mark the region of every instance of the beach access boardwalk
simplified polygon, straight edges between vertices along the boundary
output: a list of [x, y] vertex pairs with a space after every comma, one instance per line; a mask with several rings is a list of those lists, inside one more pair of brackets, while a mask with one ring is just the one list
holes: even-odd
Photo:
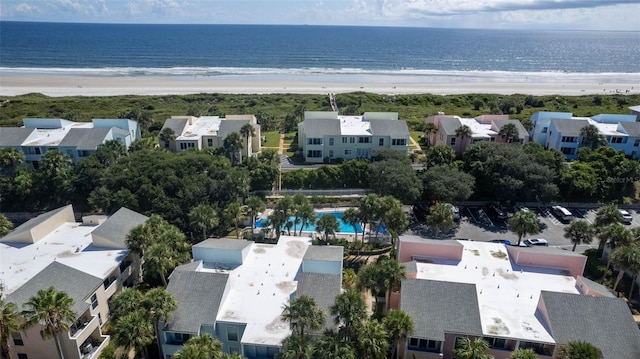
[[333, 93], [329, 93], [328, 95], [331, 108], [333, 109], [331, 110], [337, 113], [338, 111], [339, 113], [338, 108], [336, 101], [335, 94]]

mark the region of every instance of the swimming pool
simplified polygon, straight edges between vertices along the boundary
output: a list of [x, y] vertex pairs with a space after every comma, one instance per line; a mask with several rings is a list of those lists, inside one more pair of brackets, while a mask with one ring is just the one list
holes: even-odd
[[[316, 212], [317, 217], [316, 220], [325, 215], [331, 215], [337, 218], [339, 226], [338, 232], [352, 234], [354, 234], [354, 227], [350, 224], [343, 222], [342, 219], [343, 212]], [[256, 228], [263, 228], [268, 226], [268, 219], [259, 219], [256, 223]], [[315, 232], [316, 230], [315, 225], [305, 225], [302, 230], [304, 232]], [[357, 233], [360, 234], [362, 233], [362, 228], [360, 224], [357, 224]], [[300, 224], [295, 225], [296, 231], [300, 231]], [[288, 219], [292, 222], [296, 219], [293, 216]], [[286, 229], [286, 227], [284, 226], [281, 228]], [[292, 226], [291, 231], [295, 228]], [[386, 230], [387, 229], [383, 227]]]

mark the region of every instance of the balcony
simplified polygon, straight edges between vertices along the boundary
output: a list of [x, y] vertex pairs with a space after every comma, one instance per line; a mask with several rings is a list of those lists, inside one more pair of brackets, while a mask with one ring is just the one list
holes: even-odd
[[90, 336], [92, 332], [98, 328], [98, 317], [93, 317], [89, 318], [85, 316], [81, 316], [75, 324], [71, 326], [69, 330], [70, 338], [78, 342], [84, 342]]
[[110, 337], [106, 336], [100, 336], [96, 337], [92, 336], [87, 338], [79, 348], [81, 355], [81, 359], [89, 359], [98, 358], [104, 348], [108, 345]]

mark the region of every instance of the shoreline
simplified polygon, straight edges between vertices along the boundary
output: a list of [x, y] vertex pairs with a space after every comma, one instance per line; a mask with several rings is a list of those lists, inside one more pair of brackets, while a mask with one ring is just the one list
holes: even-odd
[[578, 76], [553, 78], [547, 74], [539, 76], [449, 76], [369, 75], [312, 74], [298, 75], [268, 75], [172, 76], [149, 75], [137, 76], [109, 76], [23, 73], [0, 71], [0, 96], [14, 96], [37, 92], [52, 97], [75, 96], [163, 95], [180, 95], [206, 93], [245, 94], [315, 94], [365, 92], [387, 95], [418, 94], [450, 95], [465, 94], [495, 94], [504, 95], [521, 94], [538, 96], [543, 95], [563, 95], [567, 96], [624, 94], [640, 94], [640, 75], [625, 79], [615, 76], [610, 77], [605, 74], [595, 77], [587, 76], [583, 79]]

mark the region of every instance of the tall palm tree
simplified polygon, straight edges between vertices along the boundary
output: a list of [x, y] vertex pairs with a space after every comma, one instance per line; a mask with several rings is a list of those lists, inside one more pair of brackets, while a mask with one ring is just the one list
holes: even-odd
[[0, 290], [0, 357], [4, 359], [9, 359], [9, 340], [11, 340], [13, 333], [20, 331], [19, 318], [19, 314], [15, 303], [9, 302], [5, 303], [2, 299]]
[[369, 290], [374, 298], [375, 302], [375, 306], [376, 312], [378, 309], [378, 297], [386, 291], [385, 279], [380, 273], [379, 265], [376, 263], [370, 263], [365, 265], [359, 269], [356, 281], [356, 289], [360, 291]]
[[239, 223], [242, 220], [246, 217], [246, 207], [242, 206], [239, 202], [232, 202], [224, 209], [223, 214], [225, 220], [234, 224], [237, 238], [238, 239], [240, 238]]
[[590, 343], [582, 341], [570, 341], [566, 344], [562, 345], [558, 348], [558, 352], [556, 356], [557, 359], [603, 359], [604, 357], [600, 349]]
[[9, 233], [13, 228], [13, 223], [7, 219], [7, 218], [4, 214], [0, 213], [0, 237], [2, 237]]
[[167, 288], [167, 281], [166, 277], [175, 265], [173, 254], [175, 253], [170, 246], [164, 243], [154, 243], [145, 252], [145, 269], [158, 275], [160, 278], [164, 287]]
[[281, 319], [289, 323], [294, 335], [302, 337], [309, 331], [315, 331], [321, 329], [324, 324], [325, 317], [323, 311], [319, 308], [317, 306], [314, 299], [308, 296], [302, 295], [290, 300], [290, 304], [284, 306], [281, 316]]
[[398, 354], [398, 343], [406, 339], [409, 334], [414, 331], [414, 324], [412, 319], [405, 311], [392, 309], [388, 312], [387, 316], [383, 319], [383, 323], [391, 339], [393, 347], [393, 358], [397, 358]]
[[595, 125], [590, 124], [583, 127], [580, 131], [580, 135], [582, 138], [581, 145], [589, 148], [593, 150], [602, 145], [606, 144], [606, 141], [603, 135], [601, 135], [598, 129]]
[[339, 224], [335, 216], [328, 214], [326, 214], [319, 217], [316, 223], [316, 232], [322, 233], [325, 243], [327, 242], [330, 235], [333, 236], [339, 229]]
[[428, 225], [434, 228], [434, 237], [438, 237], [441, 230], [448, 230], [454, 226], [454, 214], [451, 208], [445, 203], [440, 203], [436, 205], [431, 207], [427, 216], [426, 221]]
[[610, 256], [610, 260], [614, 268], [619, 271], [613, 289], [616, 290], [620, 281], [626, 272], [632, 273], [632, 283], [628, 298], [630, 298], [633, 290], [633, 284], [637, 276], [640, 272], [640, 247], [637, 245], [626, 245], [616, 248]]
[[339, 332], [344, 340], [351, 340], [353, 334], [361, 324], [367, 315], [366, 305], [362, 297], [360, 292], [353, 290], [348, 290], [337, 295], [332, 306], [330, 308], [330, 314], [334, 316], [334, 323], [340, 326], [340, 330]]
[[224, 138], [222, 149], [225, 154], [229, 159], [233, 167], [241, 162], [241, 152], [243, 148], [242, 142], [240, 136], [237, 132], [233, 132], [228, 135]]
[[514, 232], [518, 237], [518, 246], [520, 245], [522, 238], [527, 235], [539, 233], [539, 225], [537, 216], [534, 212], [528, 211], [517, 211], [514, 215], [509, 221], [508, 227], [510, 231]]
[[395, 247], [396, 240], [399, 236], [407, 227], [409, 223], [407, 217], [407, 216], [401, 207], [394, 207], [385, 214], [384, 222], [391, 236], [391, 244]]
[[427, 147], [432, 145], [431, 139], [431, 135], [437, 132], [437, 128], [435, 124], [433, 123], [426, 123], [424, 127], [424, 134], [426, 139], [426, 143]]
[[620, 223], [622, 220], [622, 216], [618, 210], [617, 206], [614, 203], [601, 207], [597, 210], [594, 223], [594, 228], [600, 240], [598, 248], [599, 251], [603, 251], [605, 247], [606, 243], [608, 239], [603, 233], [609, 225]]
[[311, 343], [311, 337], [308, 335], [295, 335], [293, 334], [288, 337], [282, 342], [282, 351], [279, 358], [286, 359], [311, 359], [313, 352], [313, 347]]
[[[608, 243], [611, 250], [613, 251], [616, 247], [628, 245], [633, 242], [633, 236], [632, 232], [619, 223], [614, 223], [607, 226], [600, 230], [599, 236], [601, 243]], [[607, 268], [610, 268], [611, 264], [611, 256], [609, 256], [607, 263]]]
[[145, 294], [141, 304], [146, 309], [148, 316], [152, 323], [154, 331], [154, 337], [157, 343], [159, 352], [161, 352], [158, 329], [159, 322], [162, 321], [166, 323], [170, 319], [172, 314], [177, 308], [177, 303], [172, 294], [163, 288], [153, 288]]
[[386, 313], [390, 305], [390, 298], [391, 292], [395, 289], [399, 289], [400, 281], [406, 277], [406, 271], [404, 266], [394, 258], [390, 258], [386, 256], [380, 256], [375, 264], [379, 267], [377, 276], [379, 276], [384, 286], [385, 296], [386, 297], [385, 312]]
[[380, 198], [375, 194], [367, 194], [360, 199], [359, 206], [359, 217], [362, 222], [363, 236], [363, 243], [364, 241], [365, 235], [367, 232], [367, 226], [374, 222], [376, 218], [376, 214], [378, 213], [378, 209], [381, 204]]
[[471, 128], [466, 125], [461, 125], [463, 126], [458, 127], [455, 132], [456, 137], [460, 138], [461, 142], [468, 138], [472, 138], [473, 132]]
[[322, 336], [314, 342], [312, 358], [315, 359], [324, 359], [328, 358], [337, 359], [356, 359], [354, 350], [348, 341], [345, 341], [339, 333], [331, 330], [325, 330]]
[[584, 220], [577, 220], [572, 222], [564, 228], [564, 237], [571, 240], [571, 242], [573, 245], [572, 251], [576, 252], [575, 251], [578, 244], [588, 244], [592, 242], [594, 235], [594, 230], [592, 225], [588, 222]]
[[299, 208], [297, 212], [300, 218], [300, 223], [301, 225], [299, 233], [300, 237], [302, 234], [302, 232], [305, 226], [315, 225], [317, 216], [312, 205], [308, 203]]
[[61, 333], [68, 331], [70, 325], [74, 323], [76, 319], [76, 315], [72, 309], [74, 301], [64, 292], [58, 291], [52, 286], [47, 289], [39, 290], [36, 296], [31, 297], [23, 306], [25, 308], [20, 314], [26, 319], [22, 327], [27, 328], [37, 324], [41, 325], [43, 329], [41, 333], [44, 339], [54, 338], [57, 350], [60, 358], [64, 359], [64, 354], [61, 347], [60, 338]]
[[247, 214], [251, 219], [252, 232], [255, 228], [255, 225], [257, 214], [265, 210], [265, 204], [261, 197], [253, 196], [249, 196], [245, 202], [247, 210]]
[[500, 130], [498, 134], [504, 139], [506, 143], [511, 143], [519, 140], [519, 132], [515, 124], [511, 123], [506, 123]]
[[144, 298], [143, 294], [137, 287], [128, 287], [130, 288], [125, 288], [111, 297], [109, 301], [110, 316], [113, 321], [116, 321], [120, 318], [136, 310], [138, 310]]
[[480, 338], [477, 338], [472, 341], [469, 337], [458, 338], [456, 345], [456, 349], [454, 349], [454, 359], [493, 359], [494, 357], [488, 354], [489, 344], [488, 342]]
[[201, 229], [203, 236], [203, 240], [207, 240], [207, 230], [218, 226], [219, 223], [218, 214], [215, 208], [209, 205], [205, 204], [201, 204], [189, 210], [189, 218], [191, 226], [195, 229]]
[[355, 342], [357, 358], [378, 359], [382, 359], [386, 358], [387, 351], [389, 344], [387, 331], [383, 324], [374, 319], [363, 322], [357, 334], [358, 340]]
[[[300, 210], [302, 207], [310, 205], [309, 200], [304, 195], [300, 194], [295, 194], [292, 199], [293, 203], [292, 214], [294, 218], [294, 236], [296, 233], [297, 226], [301, 221]], [[305, 227], [302, 224], [301, 227]]]
[[178, 359], [213, 359], [222, 358], [223, 354], [221, 342], [207, 333], [202, 333], [198, 336], [192, 337], [184, 344], [180, 350], [173, 355], [173, 358]]
[[113, 339], [117, 346], [124, 348], [128, 351], [133, 349], [136, 354], [142, 354], [142, 358], [147, 358], [147, 346], [153, 343], [154, 335], [153, 324], [142, 310], [137, 310], [118, 319], [115, 325], [113, 333]]
[[[240, 134], [245, 137], [247, 149], [249, 149], [251, 144], [252, 138], [256, 133], [254, 128], [250, 123], [246, 123], [246, 124], [242, 126], [240, 130]], [[247, 154], [250, 155], [250, 153]]]
[[360, 220], [359, 216], [359, 212], [358, 209], [354, 208], [348, 208], [343, 212], [342, 217], [342, 221], [346, 223], [351, 225], [354, 229], [354, 233], [355, 237], [354, 241], [357, 242], [357, 234], [358, 236], [357, 226]]

